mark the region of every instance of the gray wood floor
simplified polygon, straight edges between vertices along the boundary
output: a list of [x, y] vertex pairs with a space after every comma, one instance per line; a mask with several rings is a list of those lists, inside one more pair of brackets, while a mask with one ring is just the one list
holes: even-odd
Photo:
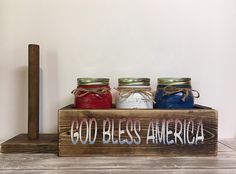
[[25, 174], [32, 173], [57, 173], [61, 174], [80, 173], [84, 174], [93, 173], [105, 174], [108, 173], [129, 173], [134, 172], [138, 174], [145, 173], [145, 174], [156, 173], [175, 173], [179, 174], [192, 173], [190, 174], [199, 173], [208, 173], [206, 174], [215, 173], [229, 173], [236, 174], [236, 139], [226, 139], [220, 141], [218, 145], [218, 157], [67, 157], [63, 158], [53, 154], [0, 154], [0, 173], [27, 173]]

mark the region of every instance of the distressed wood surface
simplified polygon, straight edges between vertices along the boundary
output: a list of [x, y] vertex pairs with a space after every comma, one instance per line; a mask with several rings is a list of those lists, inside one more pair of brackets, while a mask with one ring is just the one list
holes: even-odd
[[[213, 173], [220, 174], [218, 173], [226, 174], [224, 173], [236, 174], [236, 151], [232, 147], [234, 146], [235, 140], [226, 140], [219, 142], [218, 155], [217, 157], [59, 157], [55, 154], [0, 154], [0, 172], [3, 173], [47, 173], [55, 173], [64, 174], [80, 173], [84, 174], [91, 173], [129, 173], [134, 172], [138, 174], [145, 173], [149, 174], [160, 173], [174, 173], [179, 174], [192, 173], [190, 174], [198, 173], [202, 173], [206, 174]], [[226, 141], [229, 145], [225, 146], [224, 144]]]
[[[217, 113], [215, 110], [207, 108], [203, 109], [181, 110], [126, 110], [122, 109], [100, 110], [91, 110], [73, 109], [69, 106], [59, 110], [59, 156], [90, 156], [92, 155], [97, 156], [101, 155], [114, 156], [182, 156], [202, 156], [217, 155], [217, 138], [218, 124]], [[197, 124], [200, 119], [204, 126], [204, 143], [192, 144], [184, 144], [178, 143], [169, 145], [161, 143], [156, 144], [151, 142], [147, 143], [146, 141], [149, 124], [152, 119], [167, 120], [173, 120], [177, 119], [182, 121], [185, 120], [194, 120], [194, 131], [196, 135], [198, 125]], [[141, 129], [140, 134], [141, 140], [141, 144], [111, 144], [113, 143], [105, 144], [103, 142], [103, 120], [106, 120], [107, 118], [115, 120], [117, 124], [117, 120], [122, 118], [126, 119], [138, 119], [141, 123]], [[93, 145], [88, 143], [82, 145], [80, 141], [76, 144], [72, 144], [70, 132], [72, 120], [78, 119], [80, 121], [85, 118], [88, 119], [95, 118], [97, 121], [97, 136], [96, 141]], [[116, 124], [114, 132], [117, 140], [118, 134], [117, 125]], [[175, 125], [173, 121], [169, 126], [170, 129], [175, 129]], [[122, 136], [125, 138], [130, 138], [126, 131]], [[123, 129], [127, 129], [127, 125], [123, 124]], [[169, 138], [174, 140], [173, 134]], [[191, 138], [195, 136], [192, 133]], [[87, 129], [83, 129], [84, 133]]]
[[20, 134], [1, 144], [1, 152], [4, 153], [57, 153], [58, 151], [58, 135], [56, 134], [39, 134], [39, 138], [35, 140], [29, 140], [27, 134]]
[[39, 50], [39, 45], [30, 44], [29, 46], [28, 44], [28, 61], [29, 65], [28, 78], [28, 138], [31, 139], [38, 139], [39, 135], [39, 94], [40, 74], [40, 69]]

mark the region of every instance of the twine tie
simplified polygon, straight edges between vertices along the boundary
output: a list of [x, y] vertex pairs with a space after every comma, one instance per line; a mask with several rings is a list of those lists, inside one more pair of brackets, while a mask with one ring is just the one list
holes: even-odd
[[132, 95], [136, 93], [138, 93], [147, 101], [149, 101], [155, 103], [155, 101], [154, 101], [152, 92], [151, 88], [124, 88], [120, 87], [116, 89], [114, 90], [116, 90], [120, 93], [119, 94], [122, 98], [126, 98], [126, 99], [130, 97]]
[[88, 94], [92, 94], [90, 93], [96, 94], [100, 97], [105, 94], [109, 93], [110, 92], [110, 88], [105, 87], [99, 88], [82, 88], [80, 87], [76, 89], [71, 92], [77, 97], [82, 97]]
[[186, 99], [190, 94], [190, 92], [194, 92], [198, 95], [194, 96], [196, 95], [193, 95], [194, 98], [198, 98], [200, 97], [200, 93], [196, 90], [194, 90], [190, 88], [179, 88], [174, 86], [168, 85], [170, 86], [166, 86], [162, 88], [158, 88], [158, 90], [163, 90], [164, 92], [163, 96], [168, 96], [181, 92], [184, 94], [181, 100], [182, 100], [184, 103]]

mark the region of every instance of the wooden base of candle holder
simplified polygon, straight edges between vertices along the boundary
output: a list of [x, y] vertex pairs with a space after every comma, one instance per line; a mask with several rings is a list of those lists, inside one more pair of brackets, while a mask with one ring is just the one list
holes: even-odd
[[5, 142], [1, 144], [1, 152], [4, 153], [57, 153], [58, 151], [58, 135], [56, 134], [39, 134], [39, 139], [33, 140], [29, 140], [28, 138], [28, 134], [20, 134], [10, 139]]

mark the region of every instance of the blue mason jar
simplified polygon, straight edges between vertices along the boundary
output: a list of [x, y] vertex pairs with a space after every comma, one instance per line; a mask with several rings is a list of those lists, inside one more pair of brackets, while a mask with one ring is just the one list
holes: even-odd
[[[155, 108], [162, 109], [189, 109], [193, 108], [194, 104], [194, 98], [198, 98], [199, 97], [199, 93], [197, 91], [193, 90], [192, 91], [191, 82], [191, 78], [158, 78], [158, 83], [157, 90], [155, 98], [156, 104], [155, 103]], [[197, 96], [193, 96], [193, 91], [197, 92]]]

